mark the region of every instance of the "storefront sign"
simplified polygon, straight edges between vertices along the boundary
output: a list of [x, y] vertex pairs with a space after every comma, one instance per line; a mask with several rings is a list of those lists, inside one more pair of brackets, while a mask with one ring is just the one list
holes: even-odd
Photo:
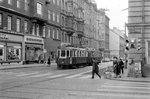
[[1, 33], [0, 34], [0, 39], [4, 40], [8, 40], [9, 39], [8, 35]]
[[0, 40], [5, 41], [9, 41], [22, 42], [23, 40], [23, 36], [15, 35], [10, 34], [0, 33]]
[[25, 36], [25, 42], [32, 43], [44, 44], [44, 40], [41, 38], [28, 36]]

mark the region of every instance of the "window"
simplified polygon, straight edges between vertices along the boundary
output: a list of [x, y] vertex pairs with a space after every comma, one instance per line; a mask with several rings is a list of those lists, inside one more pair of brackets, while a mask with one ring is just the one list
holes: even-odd
[[42, 4], [38, 3], [37, 4], [37, 14], [43, 15], [42, 14], [42, 9], [43, 11], [42, 7]]
[[53, 11], [53, 21], [55, 21], [55, 13]]
[[10, 16], [8, 16], [7, 21], [7, 29], [10, 30], [12, 29], [12, 17]]
[[16, 44], [8, 43], [7, 51], [8, 55], [7, 53], [7, 59], [10, 60], [21, 60], [21, 54], [22, 56], [21, 51], [21, 45], [20, 44]]
[[53, 0], [53, 4], [55, 4], [55, 0]]
[[59, 7], [59, 0], [57, 0], [57, 4]]
[[55, 37], [55, 29], [53, 29], [53, 40]]
[[51, 31], [49, 27], [48, 32], [48, 36], [47, 34], [48, 38], [50, 38], [50, 31]]
[[52, 11], [48, 10], [48, 20], [51, 20], [51, 12]]
[[17, 8], [20, 8], [20, 0], [17, 0]]
[[28, 0], [24, 0], [24, 8], [27, 12], [28, 8]]
[[57, 30], [57, 39], [59, 39], [59, 30]]
[[65, 57], [65, 51], [62, 50], [61, 53], [61, 57]]
[[43, 37], [45, 37], [45, 32], [46, 28], [47, 27], [43, 26]]
[[59, 24], [59, 15], [57, 15], [57, 21]]
[[20, 30], [21, 24], [21, 20], [19, 19], [17, 19], [16, 24], [16, 31], [19, 32], [20, 32], [21, 28]]
[[8, 4], [12, 5], [10, 4], [12, 4], [12, 0], [8, 0]]
[[36, 27], [36, 32], [37, 34], [35, 35], [39, 36], [39, 24], [37, 24]]
[[4, 61], [5, 57], [4, 56], [4, 45], [0, 44], [0, 61]]
[[27, 33], [28, 33], [28, 21], [24, 21], [24, 32]]
[[1, 16], [3, 16], [0, 12], [0, 27], [2, 27], [2, 23], [3, 17]]

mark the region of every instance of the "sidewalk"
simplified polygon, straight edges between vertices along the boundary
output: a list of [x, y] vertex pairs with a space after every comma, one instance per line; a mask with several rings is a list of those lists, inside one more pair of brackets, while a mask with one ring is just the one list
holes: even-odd
[[[47, 66], [47, 64], [27, 64], [23, 65], [18, 63], [12, 63], [10, 64], [5, 64], [1, 65], [0, 63], [0, 70], [10, 69], [14, 69], [25, 68], [37, 67], [42, 66]], [[56, 65], [56, 63], [52, 62], [51, 65]]]
[[143, 77], [136, 78], [132, 77], [127, 77], [128, 70], [126, 69], [124, 69], [124, 74], [121, 75], [121, 78], [108, 78], [111, 80], [126, 81], [137, 82], [149, 82], [150, 84], [150, 77], [145, 78]]

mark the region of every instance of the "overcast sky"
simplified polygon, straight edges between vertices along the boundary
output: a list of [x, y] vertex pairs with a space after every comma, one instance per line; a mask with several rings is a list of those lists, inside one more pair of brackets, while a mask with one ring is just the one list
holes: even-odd
[[106, 12], [106, 14], [110, 19], [110, 28], [116, 27], [122, 30], [123, 28], [124, 30], [124, 26], [125, 22], [127, 23], [128, 10], [121, 11], [124, 9], [128, 8], [128, 0], [95, 0], [97, 4], [98, 8], [103, 8], [108, 9], [110, 10]]

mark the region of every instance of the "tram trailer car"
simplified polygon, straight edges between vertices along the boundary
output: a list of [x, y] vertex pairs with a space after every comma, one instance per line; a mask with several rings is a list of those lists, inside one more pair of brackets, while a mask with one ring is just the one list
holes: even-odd
[[78, 68], [80, 66], [87, 66], [92, 65], [92, 59], [94, 58], [99, 62], [101, 61], [101, 57], [97, 55], [99, 54], [94, 52], [96, 51], [91, 51], [81, 48], [69, 48], [71, 47], [64, 49], [58, 49], [57, 52], [57, 60], [56, 58], [57, 67], [61, 69], [66, 68], [71, 68], [73, 67]]

